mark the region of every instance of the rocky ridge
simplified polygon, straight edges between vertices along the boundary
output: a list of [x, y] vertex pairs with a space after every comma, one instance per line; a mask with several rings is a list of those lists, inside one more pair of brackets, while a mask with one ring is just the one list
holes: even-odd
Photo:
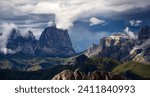
[[19, 53], [32, 56], [40, 56], [45, 57], [49, 56], [54, 57], [67, 57], [72, 55], [76, 53], [75, 52], [72, 46], [72, 44], [67, 30], [58, 29], [55, 27], [47, 27], [42, 33], [39, 40], [37, 40], [31, 31], [28, 31], [28, 32], [26, 36], [22, 36], [19, 30], [13, 28], [8, 38], [6, 48], [12, 52], [7, 52], [7, 54], [15, 54]]
[[89, 57], [99, 56], [102, 57], [115, 59], [120, 61], [124, 59], [127, 55], [129, 55], [130, 52], [134, 46], [135, 45], [134, 40], [135, 39], [131, 39], [128, 35], [124, 34], [114, 34], [114, 35], [107, 37], [101, 39], [99, 44], [98, 45], [94, 45], [87, 50], [84, 54]]
[[134, 61], [144, 63], [148, 63], [149, 65], [150, 61], [150, 56], [149, 58], [150, 54], [150, 26], [146, 26], [142, 28], [141, 29], [138, 35], [137, 43], [131, 51], [130, 54], [130, 58]]
[[15, 53], [17, 53], [22, 52], [26, 54], [35, 55], [35, 51], [37, 43], [37, 41], [35, 37], [31, 31], [30, 31], [26, 34], [28, 35], [24, 37], [21, 35], [19, 30], [13, 29], [8, 39], [7, 45], [7, 49], [9, 49], [13, 51]]
[[47, 29], [46, 27], [44, 31], [43, 31], [41, 36], [39, 40], [39, 44], [37, 50], [37, 55], [45, 55], [50, 54], [52, 56], [69, 56], [75, 54], [75, 52], [72, 46], [71, 40], [70, 38], [67, 30], [58, 29], [55, 27], [48, 27]]
[[140, 29], [137, 40], [132, 38], [126, 34], [121, 33], [119, 34], [115, 34], [108, 37], [103, 38], [101, 39], [99, 44], [98, 45], [94, 45], [92, 46], [87, 50], [83, 53], [87, 56], [90, 57], [98, 56], [101, 57], [110, 58], [121, 61], [127, 61], [132, 60], [137, 62], [146, 63], [150, 63], [150, 31], [150, 27], [148, 26], [146, 26]]
[[77, 70], [76, 69], [73, 73], [73, 71], [68, 69], [69, 70], [65, 70], [58, 74], [53, 77], [52, 80], [124, 80], [128, 79], [120, 75], [112, 75], [111, 73], [107, 73], [99, 71], [95, 71], [88, 74], [86, 74]]

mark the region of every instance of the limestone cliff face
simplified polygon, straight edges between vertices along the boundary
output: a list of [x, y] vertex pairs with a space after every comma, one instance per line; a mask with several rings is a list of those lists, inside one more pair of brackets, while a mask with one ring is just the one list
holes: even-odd
[[38, 44], [37, 54], [42, 55], [40, 54], [45, 55], [60, 56], [68, 56], [74, 54], [75, 52], [72, 46], [72, 44], [67, 30], [58, 29], [55, 27], [48, 27], [47, 29], [46, 27], [44, 31], [43, 31], [41, 36], [39, 40], [39, 46]]
[[7, 49], [11, 49], [14, 53], [18, 53], [21, 52], [25, 54], [35, 55], [35, 50], [37, 43], [37, 41], [35, 37], [31, 31], [28, 32], [26, 36], [23, 37], [23, 35], [22, 37], [19, 31], [20, 30], [13, 29], [8, 39], [7, 45]]
[[89, 48], [85, 53], [85, 55], [87, 55], [89, 57], [98, 56], [103, 57], [110, 58], [118, 60], [122, 60], [127, 56], [128, 56], [130, 52], [133, 48], [135, 44], [133, 39], [131, 39], [128, 35], [124, 34], [114, 34], [114, 35], [107, 37], [103, 38], [100, 40], [100, 44], [99, 45], [95, 45]]
[[141, 29], [139, 32], [138, 37], [139, 40], [145, 40], [150, 39], [150, 26], [146, 26], [142, 28]]
[[61, 57], [65, 57], [70, 56], [74, 54], [75, 54], [75, 52], [72, 46], [72, 44], [67, 30], [58, 29], [55, 27], [47, 27], [42, 33], [42, 34], [39, 40], [37, 40], [31, 31], [28, 32], [26, 36], [22, 36], [20, 31], [16, 29], [14, 29], [12, 30], [10, 35], [9, 36], [6, 48], [10, 50], [14, 53], [7, 53], [10, 54], [22, 53], [24, 54], [34, 56], [43, 56]]
[[148, 26], [144, 26], [146, 27], [143, 27], [140, 31], [138, 35], [137, 45], [132, 49], [130, 53], [130, 57], [135, 61], [143, 63], [148, 63], [149, 65], [150, 61], [150, 27]]
[[115, 34], [108, 37], [103, 38], [101, 39], [99, 44], [98, 45], [94, 45], [89, 48], [89, 49], [84, 52], [85, 55], [89, 57], [98, 56], [103, 57], [110, 58], [121, 61], [129, 60], [130, 61], [132, 60], [137, 62], [146, 63], [150, 63], [150, 31], [150, 27], [148, 26], [142, 27], [138, 34], [138, 38], [137, 39], [133, 39], [129, 36], [125, 34]]
[[111, 73], [107, 73], [99, 71], [95, 71], [88, 74], [88, 75], [84, 73], [77, 70], [73, 72], [72, 70], [65, 70], [60, 73], [56, 75], [51, 79], [54, 80], [125, 80], [126, 78], [122, 76], [118, 75], [112, 75]]

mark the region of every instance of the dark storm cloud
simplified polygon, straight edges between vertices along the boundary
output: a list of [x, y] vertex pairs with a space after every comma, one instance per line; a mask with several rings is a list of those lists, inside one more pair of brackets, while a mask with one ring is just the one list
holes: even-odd
[[147, 6], [143, 8], [135, 8], [127, 10], [122, 12], [116, 13], [113, 15], [113, 18], [117, 17], [115, 18], [117, 19], [122, 19], [126, 20], [133, 19], [140, 19], [147, 20], [148, 19], [149, 21], [150, 17], [149, 19], [150, 15], [150, 6]]
[[[85, 42], [86, 40], [89, 44], [99, 39], [101, 35], [100, 33], [102, 32], [108, 34], [107, 32], [118, 31], [120, 31], [124, 29], [127, 22], [129, 24], [130, 19], [131, 20], [139, 20], [144, 21], [141, 23], [145, 23], [149, 24], [150, 18], [149, 20], [150, 14], [150, 1], [148, 0], [1, 0], [0, 5], [0, 27], [5, 24], [5, 26], [11, 26], [8, 28], [11, 28], [15, 26], [20, 28], [24, 32], [28, 30], [33, 30], [34, 34], [39, 37], [42, 31], [47, 25], [51, 18], [55, 19], [56, 24], [57, 28], [67, 29], [71, 28], [72, 30], [76, 24], [74, 23], [78, 21], [86, 23], [86, 27], [84, 28], [88, 30], [89, 31], [84, 31], [88, 33], [81, 32], [83, 31], [78, 31], [79, 33], [75, 32], [77, 31], [72, 31], [71, 36], [75, 44], [78, 44], [75, 39], [81, 35], [86, 37]], [[92, 35], [95, 37], [93, 40], [90, 40]], [[91, 22], [97, 25], [90, 26]], [[106, 25], [100, 25], [98, 24], [104, 23], [104, 21]], [[83, 46], [79, 44], [79, 48], [83, 48]], [[83, 26], [80, 22], [79, 26]], [[105, 29], [107, 29], [108, 30], [106, 32]], [[92, 31], [90, 30], [88, 29], [92, 29]], [[104, 29], [104, 31], [100, 30]], [[126, 21], [126, 22], [125, 24], [124, 21]], [[82, 39], [83, 37], [79, 38]], [[109, 28], [110, 31], [108, 31]], [[54, 17], [55, 14], [55, 18]]]
[[[98, 16], [109, 17], [117, 14], [118, 16], [122, 17], [122, 16], [126, 18], [128, 16], [130, 16], [130, 13], [134, 13], [132, 15], [136, 14], [135, 11], [131, 11], [133, 10], [137, 10], [137, 8], [141, 12], [145, 11], [145, 10], [150, 4], [149, 0], [104, 0], [96, 0], [92, 1], [86, 0], [43, 0], [4, 0], [6, 1], [1, 1], [0, 6], [0, 21], [22, 21], [31, 20], [32, 22], [39, 23], [48, 22], [48, 18], [49, 18], [48, 14], [55, 14], [56, 16], [55, 20], [58, 28], [63, 28], [65, 29], [70, 27], [73, 26], [73, 23], [81, 18], [86, 17], [92, 17], [96, 15]], [[38, 15], [33, 15], [33, 14], [37, 14]]]

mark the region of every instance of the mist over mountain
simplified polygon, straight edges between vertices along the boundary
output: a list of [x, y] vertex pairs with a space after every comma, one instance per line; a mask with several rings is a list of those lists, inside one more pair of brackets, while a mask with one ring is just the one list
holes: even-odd
[[[22, 36], [20, 31], [17, 29], [12, 29], [11, 32], [8, 37], [6, 44], [6, 48], [1, 47], [1, 53], [6, 54], [13, 54], [22, 53], [26, 55], [37, 56], [46, 56], [65, 57], [70, 56], [74, 54], [75, 54], [75, 52], [72, 46], [72, 42], [71, 41], [67, 30], [58, 29], [55, 27], [47, 27], [42, 33], [39, 40], [37, 40], [31, 31], [28, 31], [26, 35], [24, 36]], [[2, 50], [5, 49], [5, 52]]]
[[[34, 53], [37, 43], [37, 41], [35, 37], [31, 31], [30, 31], [26, 34], [28, 35], [23, 37], [20, 33], [20, 31], [16, 29], [12, 29], [12, 30], [7, 41], [7, 45], [6, 48], [12, 51], [14, 54], [17, 53], [23, 52], [25, 54], [34, 55], [35, 51]], [[12, 54], [9, 52], [5, 53], [8, 54]]]
[[82, 79], [123, 79], [150, 79], [150, 26], [145, 26], [150, 24], [150, 0], [81, 0], [1, 0], [0, 7], [0, 75], [0, 79], [71, 79], [75, 80]]
[[139, 32], [138, 37], [136, 38], [126, 32], [113, 34], [107, 37], [104, 37], [101, 39], [99, 44], [94, 44], [89, 48], [86, 51], [76, 54], [74, 50], [67, 30], [58, 29], [54, 26], [45, 28], [40, 37], [38, 41], [30, 30], [25, 36], [21, 36], [19, 29], [12, 29], [12, 30], [8, 38], [6, 48], [7, 46], [7, 53], [0, 53], [0, 78], [3, 79], [52, 79], [57, 80], [68, 79], [72, 80], [87, 79], [87, 80], [94, 79], [104, 80], [119, 79], [123, 80], [126, 79], [149, 79], [150, 77], [149, 69], [150, 59], [149, 57], [150, 53], [150, 44], [149, 40], [150, 36], [150, 27], [146, 26], [140, 29]]
[[[11, 0], [2, 0], [0, 6], [0, 14], [1, 12], [0, 21], [0, 33], [2, 32], [4, 25], [8, 27], [7, 28], [15, 26], [19, 28], [21, 33], [28, 29], [32, 31], [36, 38], [40, 37], [41, 33], [45, 27], [50, 24], [50, 22], [54, 20], [57, 28], [66, 29], [68, 29], [74, 48], [77, 52], [80, 52], [84, 50], [88, 47], [93, 43], [98, 43], [100, 38], [103, 38], [101, 37], [96, 37], [97, 35], [101, 35], [101, 33], [105, 34], [105, 36], [109, 36], [113, 33], [119, 32], [123, 32], [126, 27], [128, 27], [132, 32], [137, 33], [140, 27], [146, 25], [150, 25], [150, 18], [149, 20], [150, 14], [150, 4], [149, 0], [141, 0], [143, 1], [131, 0], [122, 1], [120, 0], [96, 0], [92, 1], [86, 0], [68, 0], [70, 1], [62, 0], [55, 0], [57, 1], [51, 0], [35, 0], [25, 0], [21, 1]], [[91, 40], [91, 36], [96, 38]], [[73, 28], [77, 28], [78, 32]], [[76, 41], [76, 37], [78, 37], [78, 41]], [[85, 30], [83, 32], [83, 29], [87, 29]], [[5, 24], [8, 23], [7, 25]], [[80, 43], [83, 42], [85, 43]]]

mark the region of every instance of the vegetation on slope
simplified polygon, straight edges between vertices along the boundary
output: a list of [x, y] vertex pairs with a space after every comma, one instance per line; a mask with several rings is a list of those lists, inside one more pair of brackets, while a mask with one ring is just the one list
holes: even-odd
[[144, 64], [136, 62], [130, 61], [132, 62], [127, 62], [120, 65], [119, 65], [112, 70], [113, 73], [118, 74], [122, 74], [127, 77], [133, 79], [150, 79], [150, 64]]
[[[67, 69], [74, 70], [72, 71], [78, 70], [87, 74], [90, 72], [98, 71], [107, 72], [111, 72], [114, 74], [119, 75], [117, 74], [122, 75], [130, 79], [150, 79], [150, 65], [148, 64], [143, 64], [135, 62], [128, 62], [122, 63], [112, 59], [108, 58], [102, 58], [98, 57], [88, 58], [86, 56], [82, 55], [71, 58], [40, 58], [22, 59], [10, 59], [6, 60], [2, 59], [0, 62], [0, 68], [1, 66], [0, 73], [0, 79], [30, 79], [34, 80], [39, 79], [50, 79], [54, 77], [57, 74]], [[26, 69], [21, 69], [24, 68]]]

